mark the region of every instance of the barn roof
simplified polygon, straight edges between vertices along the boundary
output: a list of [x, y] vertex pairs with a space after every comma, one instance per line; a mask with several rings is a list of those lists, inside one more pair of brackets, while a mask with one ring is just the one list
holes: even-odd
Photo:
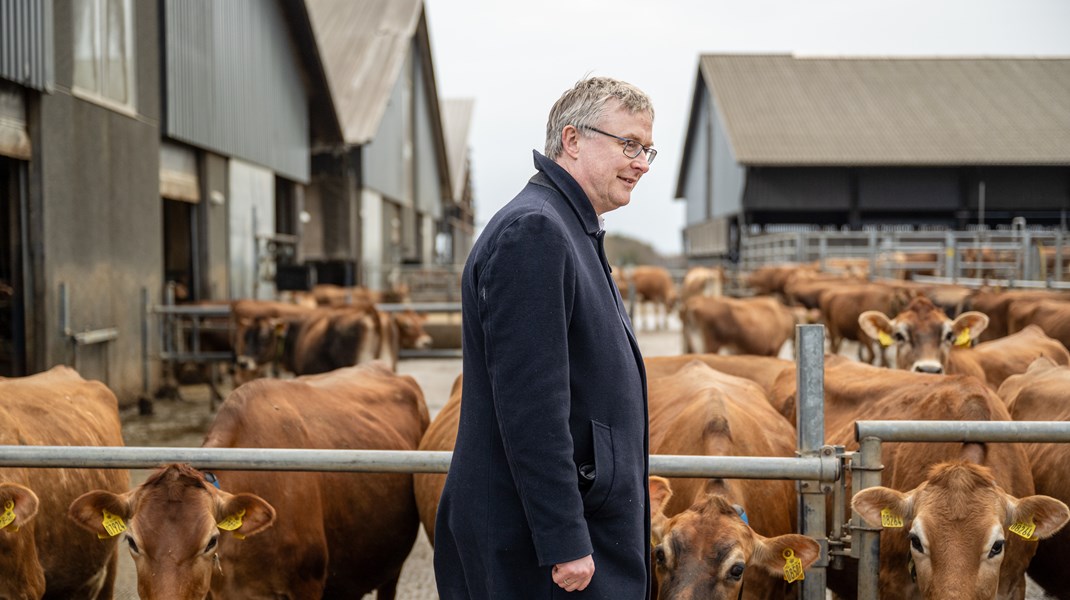
[[[737, 162], [744, 165], [821, 166], [870, 165], [1070, 165], [1070, 58], [953, 57], [901, 58], [804, 57], [785, 55], [714, 55], [701, 55], [696, 90], [705, 85], [715, 102]], [[685, 162], [694, 132], [700, 95], [696, 93], [685, 148]]]
[[409, 49], [416, 34], [423, 7], [422, 0], [306, 0], [343, 130], [345, 142], [354, 145], [365, 144], [373, 138], [384, 114], [393, 88], [399, 76]]
[[462, 199], [467, 173], [466, 164], [468, 159], [469, 135], [474, 106], [474, 99], [468, 98], [458, 98], [442, 100], [442, 110], [445, 133], [446, 149], [452, 181], [451, 186], [452, 197], [456, 200]]

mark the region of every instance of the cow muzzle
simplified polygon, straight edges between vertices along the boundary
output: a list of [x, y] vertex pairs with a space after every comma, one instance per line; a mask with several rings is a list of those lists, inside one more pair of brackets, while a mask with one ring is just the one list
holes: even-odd
[[254, 358], [247, 356], [240, 356], [235, 360], [238, 370], [243, 371], [254, 371], [258, 368], [257, 362]]
[[930, 360], [916, 361], [910, 369], [915, 372], [931, 374], [944, 374], [944, 368], [942, 364], [936, 361]]

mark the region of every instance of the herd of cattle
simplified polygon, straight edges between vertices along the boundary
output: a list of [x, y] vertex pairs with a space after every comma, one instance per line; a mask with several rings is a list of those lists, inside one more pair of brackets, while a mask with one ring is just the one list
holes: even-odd
[[[858, 420], [1070, 421], [1070, 298], [1054, 292], [976, 290], [833, 275], [799, 264], [755, 270], [746, 281], [754, 297], [726, 298], [720, 271], [693, 269], [679, 290], [654, 269], [635, 269], [621, 289], [679, 311], [689, 351], [679, 356], [647, 356], [651, 454], [790, 457], [795, 455], [796, 364], [777, 356], [799, 322], [824, 322], [830, 341], [824, 376], [826, 443], [857, 450], [853, 424]], [[422, 524], [431, 539], [444, 475], [233, 471], [209, 473], [174, 463], [161, 468], [133, 490], [125, 470], [0, 468], [0, 598], [112, 598], [119, 545], [126, 546], [136, 564], [139, 594], [144, 599], [263, 598], [356, 598], [375, 590], [379, 599], [395, 598], [400, 571]], [[1023, 599], [1027, 573], [1055, 597], [1070, 598], [1064, 568], [1070, 558], [1070, 477], [1070, 447], [1057, 444], [967, 443], [884, 443], [882, 484], [855, 494], [852, 506], [870, 526], [881, 529], [881, 598]], [[452, 450], [460, 417], [463, 374], [457, 376], [446, 406], [431, 420], [422, 390], [412, 377], [393, 372], [389, 348], [419, 343], [419, 317], [381, 313], [351, 290], [321, 306], [297, 308], [292, 304], [234, 303], [241, 333], [233, 341], [242, 380], [227, 397], [206, 434], [203, 447], [417, 450]], [[803, 571], [821, 557], [817, 541], [797, 533], [796, 487], [789, 481], [651, 478], [651, 558], [656, 574], [654, 598], [793, 598]], [[0, 445], [123, 446], [116, 397], [103, 385], [62, 366], [30, 377], [0, 379]], [[843, 598], [854, 598], [856, 573], [849, 568], [829, 571], [829, 588]], [[838, 353], [844, 339], [859, 343], [861, 361]], [[256, 377], [269, 365], [290, 371], [294, 378]]]

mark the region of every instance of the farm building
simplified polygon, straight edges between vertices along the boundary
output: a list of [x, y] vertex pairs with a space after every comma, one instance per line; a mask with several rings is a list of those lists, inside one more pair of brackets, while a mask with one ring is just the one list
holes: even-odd
[[700, 58], [675, 196], [686, 202], [684, 250], [690, 260], [735, 256], [741, 236], [785, 226], [808, 225], [854, 230], [885, 226], [963, 229], [979, 223], [994, 227], [1023, 217], [1029, 225], [1065, 226], [1070, 200], [1070, 59], [1018, 58], [849, 58], [713, 54]]
[[[0, 200], [0, 376], [28, 375], [61, 363], [75, 366], [85, 377], [106, 382], [125, 404], [156, 388], [160, 368], [152, 358], [160, 340], [150, 309], [176, 289], [181, 299], [222, 301], [245, 297], [270, 297], [295, 279], [374, 284], [360, 269], [381, 275], [383, 264], [436, 264], [436, 235], [451, 231], [446, 217], [454, 202], [422, 2], [292, 0], [216, 2], [105, 0], [11, 0], [0, 26]], [[340, 81], [338, 67], [350, 69]]]

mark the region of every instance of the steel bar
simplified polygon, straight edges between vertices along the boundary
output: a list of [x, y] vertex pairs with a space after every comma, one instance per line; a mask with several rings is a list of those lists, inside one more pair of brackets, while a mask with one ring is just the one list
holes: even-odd
[[[858, 598], [867, 599], [879, 598], [879, 564], [880, 528], [871, 526], [866, 523], [852, 511], [852, 545], [857, 544], [857, 548], [852, 548], [859, 560], [858, 567]], [[881, 482], [881, 472], [883, 468], [881, 461], [881, 440], [873, 437], [867, 437], [862, 440], [859, 453], [859, 464], [853, 465], [852, 470], [858, 472], [852, 476], [853, 485], [852, 494], [867, 488], [879, 486]]]
[[383, 312], [401, 312], [409, 310], [417, 312], [461, 312], [461, 302], [424, 302], [422, 303], [388, 303], [376, 304], [376, 309]]
[[[259, 448], [100, 447], [95, 446], [0, 446], [0, 467], [149, 468], [176, 462], [189, 463], [197, 467], [225, 470], [246, 470], [446, 473], [452, 452], [424, 451], [345, 450]], [[813, 479], [832, 482], [838, 475], [836, 461], [828, 459], [655, 455], [650, 458], [651, 474], [678, 477], [717, 477], [751, 479]]]
[[886, 442], [1070, 442], [1070, 422], [1021, 421], [882, 421], [856, 421], [856, 439], [860, 441], [868, 437], [878, 438]]
[[[823, 325], [796, 325], [795, 355], [797, 366], [797, 414], [796, 418], [798, 435], [797, 448], [799, 456], [807, 458], [820, 456], [825, 439], [824, 424], [823, 370], [825, 333]], [[804, 480], [799, 483], [800, 494], [799, 517], [800, 533], [813, 537], [822, 545], [822, 555], [808, 570], [802, 585], [802, 600], [825, 600], [827, 553], [825, 493], [817, 480]]]

